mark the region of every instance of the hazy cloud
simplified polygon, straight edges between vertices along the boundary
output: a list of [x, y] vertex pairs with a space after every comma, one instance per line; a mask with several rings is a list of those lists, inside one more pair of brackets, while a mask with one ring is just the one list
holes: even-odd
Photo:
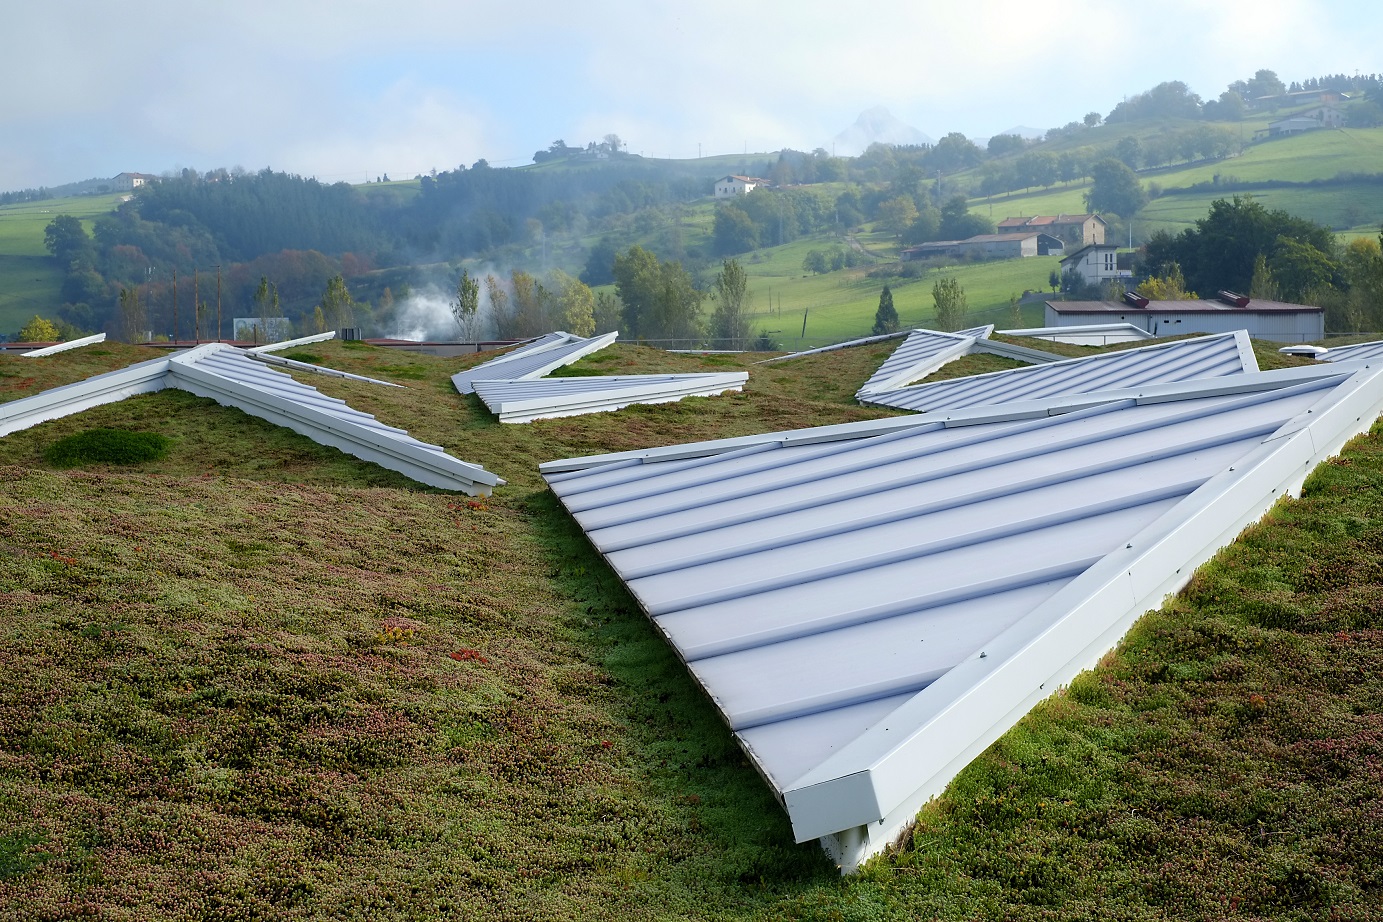
[[698, 141], [706, 154], [823, 146], [863, 110], [879, 104], [934, 137], [955, 130], [979, 137], [1021, 122], [1041, 128], [1065, 123], [1165, 80], [1181, 79], [1206, 98], [1264, 66], [1289, 81], [1335, 71], [1372, 70], [1383, 12], [1373, 3], [1287, 0], [1170, 0], [1137, 6], [1080, 0], [1055, 9], [1017, 0], [987, 0], [966, 4], [893, 0], [854, 7], [817, 2], [637, 4], [598, 0], [579, 5], [543, 0], [484, 5], [436, 0], [405, 0], [386, 9], [360, 0], [323, 5], [290, 0], [191, 5], [153, 0], [125, 6], [59, 0], [6, 10], [7, 51], [0, 59], [0, 124], [5, 128], [0, 190], [133, 171], [160, 172], [178, 165], [272, 167], [331, 179], [448, 168], [484, 157], [493, 163], [522, 162], [558, 137], [576, 146], [612, 131], [649, 156], [695, 156]]

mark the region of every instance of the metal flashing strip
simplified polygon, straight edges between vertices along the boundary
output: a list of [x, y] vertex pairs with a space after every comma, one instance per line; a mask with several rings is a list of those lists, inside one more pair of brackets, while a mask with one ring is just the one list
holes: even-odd
[[131, 396], [176, 387], [286, 427], [316, 441], [408, 476], [421, 483], [476, 495], [488, 495], [504, 481], [478, 465], [452, 457], [443, 448], [416, 440], [404, 430], [389, 426], [266, 365], [237, 348], [214, 342], [0, 405], [0, 436]]
[[0, 404], [0, 437], [49, 421], [77, 413], [98, 405], [116, 402], [137, 394], [152, 393], [164, 389], [170, 358], [165, 356], [99, 375], [68, 385], [53, 388], [31, 396]]
[[785, 361], [811, 355], [835, 351], [852, 347], [897, 339], [906, 338], [914, 331], [908, 330], [861, 338], [766, 359], [760, 361], [753, 364], [765, 364]]
[[857, 394], [862, 402], [926, 413], [1093, 392], [1160, 382], [1238, 375], [1259, 370], [1245, 331], [1227, 333], [1137, 348], [975, 376], [928, 383], [889, 391]]
[[72, 349], [103, 342], [107, 339], [105, 332], [92, 335], [21, 353], [20, 356], [32, 358], [48, 356]]
[[526, 380], [472, 381], [475, 392], [504, 423], [524, 423], [536, 420], [611, 411], [633, 404], [646, 404], [677, 401], [689, 396], [708, 396], [743, 389], [748, 373], [725, 373], [549, 378]]
[[1046, 339], [1056, 341], [1096, 345], [1106, 345], [1112, 342], [1120, 342], [1153, 339], [1153, 334], [1131, 323], [1119, 323], [1097, 324], [999, 330], [1000, 335], [1016, 337], [1029, 337]]
[[269, 344], [247, 348], [245, 351], [259, 354], [275, 352], [294, 347], [333, 340], [336, 336], [336, 330], [324, 333], [311, 335]]
[[392, 387], [405, 387], [403, 385], [350, 373], [311, 363], [298, 361], [251, 350], [245, 350], [248, 357], [264, 363], [315, 374], [352, 380]]
[[1298, 368], [1105, 392], [1094, 405], [1064, 410], [1049, 399], [1046, 414], [1009, 422], [997, 408], [973, 411], [968, 425], [892, 420], [690, 445], [544, 466], [551, 488], [681, 656], [787, 809], [798, 841], [820, 838], [846, 870], [887, 845], [959, 770], [1040, 700], [1113, 647], [1135, 619], [1185, 582], [1213, 554], [1383, 410], [1383, 367], [1357, 364], [1337, 369]]
[[1067, 357], [1047, 352], [985, 338], [976, 340], [971, 348], [971, 354], [990, 354], [1025, 362], [1029, 364], [1043, 364], [1067, 360]]
[[590, 338], [581, 338], [565, 332], [557, 332], [545, 336], [512, 352], [453, 375], [452, 382], [459, 393], [468, 394], [474, 391], [473, 382], [479, 380], [514, 380], [540, 377], [555, 369], [572, 363], [613, 343], [618, 336], [617, 331]]

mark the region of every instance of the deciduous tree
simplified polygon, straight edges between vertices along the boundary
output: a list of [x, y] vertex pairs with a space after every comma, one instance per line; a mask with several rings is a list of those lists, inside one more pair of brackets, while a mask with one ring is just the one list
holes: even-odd
[[479, 281], [463, 268], [460, 276], [457, 280], [453, 299], [448, 303], [463, 341], [468, 342], [475, 342], [479, 340], [482, 317], [480, 313], [480, 288]]
[[939, 329], [948, 332], [960, 329], [963, 326], [967, 309], [967, 299], [963, 288], [953, 276], [938, 280], [934, 285], [933, 292], [936, 314], [936, 322]]
[[742, 266], [734, 259], [724, 261], [714, 283], [713, 297], [716, 301], [712, 319], [712, 332], [713, 346], [717, 348], [742, 349], [746, 347], [750, 334], [748, 311], [750, 298], [747, 276]]
[[1085, 204], [1093, 213], [1112, 212], [1124, 217], [1133, 216], [1146, 202], [1146, 194], [1133, 171], [1122, 162], [1114, 158], [1107, 158], [1093, 165], [1091, 172], [1092, 182], [1090, 190], [1085, 196]]

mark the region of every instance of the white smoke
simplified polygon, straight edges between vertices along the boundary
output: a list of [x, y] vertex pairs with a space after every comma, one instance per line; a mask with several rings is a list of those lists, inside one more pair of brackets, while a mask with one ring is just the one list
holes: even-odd
[[[461, 340], [463, 335], [450, 306], [455, 296], [434, 286], [411, 292], [408, 298], [396, 307], [391, 331], [387, 335], [392, 338], [411, 341], [436, 341], [453, 342]], [[494, 339], [496, 331], [486, 286], [481, 282], [479, 312], [482, 319], [479, 328], [479, 339]]]

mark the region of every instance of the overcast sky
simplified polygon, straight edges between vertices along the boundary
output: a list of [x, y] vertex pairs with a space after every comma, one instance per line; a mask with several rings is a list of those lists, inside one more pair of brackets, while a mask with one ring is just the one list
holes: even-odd
[[1166, 80], [1181, 79], [1206, 99], [1264, 66], [1288, 81], [1327, 73], [1383, 70], [1383, 5], [1374, 0], [1154, 0], [1075, 0], [1058, 5], [1020, 0], [928, 0], [745, 2], [694, 0], [660, 4], [593, 0], [512, 0], [508, 2], [244, 0], [223, 4], [138, 0], [130, 4], [41, 0], [7, 4], [0, 69], [0, 192], [133, 171], [157, 173], [179, 168], [268, 168], [355, 183], [387, 172], [395, 179], [487, 158], [493, 165], [518, 165], [559, 137], [575, 147], [614, 131], [637, 153], [660, 157], [826, 146], [864, 110], [878, 105], [935, 138], [953, 130], [982, 138], [1019, 124], [1043, 129], [1109, 110], [1123, 98]]

